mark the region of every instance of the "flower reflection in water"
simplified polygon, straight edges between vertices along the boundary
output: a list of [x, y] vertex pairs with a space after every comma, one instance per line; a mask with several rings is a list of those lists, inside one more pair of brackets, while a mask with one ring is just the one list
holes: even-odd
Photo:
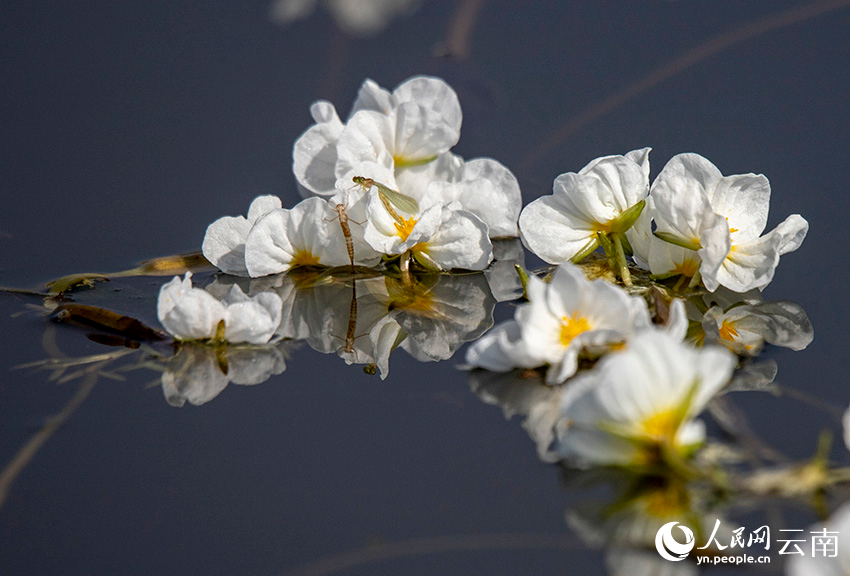
[[180, 407], [187, 401], [192, 405], [199, 406], [217, 397], [229, 383], [241, 385], [251, 385], [263, 383], [272, 376], [284, 373], [286, 366], [285, 360], [287, 343], [279, 343], [267, 346], [223, 346], [215, 347], [192, 342], [180, 344], [174, 356], [167, 361], [161, 378], [163, 393], [169, 405]]
[[[433, 274], [398, 277], [370, 272], [352, 274], [342, 267], [335, 275], [315, 270], [293, 271], [287, 274], [253, 280], [247, 283], [248, 294], [255, 295], [270, 290], [275, 292], [283, 302], [282, 320], [277, 336], [292, 340], [304, 340], [314, 350], [327, 354], [335, 353], [348, 363], [365, 365], [367, 370], [378, 370], [382, 379], [389, 375], [389, 356], [396, 348], [402, 348], [419, 361], [437, 361], [450, 359], [463, 343], [476, 339], [492, 326], [495, 302], [484, 274], [448, 275]], [[247, 281], [220, 275], [209, 289], [216, 294], [228, 293], [230, 283]], [[496, 274], [492, 281], [499, 282]]]

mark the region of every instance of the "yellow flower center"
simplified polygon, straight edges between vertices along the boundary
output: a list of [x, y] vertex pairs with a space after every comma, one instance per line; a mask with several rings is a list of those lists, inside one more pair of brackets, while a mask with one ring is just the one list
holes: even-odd
[[401, 237], [402, 241], [406, 241], [416, 225], [417, 221], [414, 217], [408, 218], [410, 219], [401, 218], [401, 223], [397, 222], [393, 222], [399, 236]]
[[605, 223], [594, 222], [593, 228], [594, 236], [599, 232], [606, 234], [610, 233], [611, 231], [613, 220]]
[[310, 266], [315, 266], [319, 265], [319, 257], [313, 255], [309, 250], [299, 249], [296, 253], [291, 262], [291, 267]]
[[658, 441], [667, 440], [671, 442], [674, 439], [680, 423], [680, 411], [676, 409], [669, 409], [655, 414], [646, 419], [643, 423], [642, 427], [646, 436]]
[[699, 269], [699, 263], [694, 260], [690, 259], [686, 259], [680, 263], [676, 263], [674, 269], [677, 274], [691, 278], [694, 276]]
[[730, 322], [729, 320], [723, 320], [723, 321], [719, 330], [719, 334], [722, 339], [730, 341], [734, 341], [737, 336], [738, 338], [738, 333], [734, 325], [734, 322]]
[[572, 340], [580, 334], [591, 329], [591, 327], [587, 319], [574, 314], [570, 317], [564, 316], [561, 321], [560, 337], [559, 337], [561, 344], [565, 347], [569, 345]]

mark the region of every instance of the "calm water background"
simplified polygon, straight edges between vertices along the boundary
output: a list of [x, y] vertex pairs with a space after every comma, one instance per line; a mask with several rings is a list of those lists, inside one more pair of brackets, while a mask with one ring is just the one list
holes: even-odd
[[[206, 225], [222, 215], [244, 213], [253, 196], [277, 193], [289, 207], [299, 200], [291, 170], [291, 144], [310, 123], [310, 102], [331, 99], [344, 117], [366, 76], [389, 88], [418, 73], [442, 76], [457, 90], [465, 113], [461, 139], [454, 151], [466, 157], [494, 156], [517, 173], [526, 203], [551, 191], [552, 178], [600, 156], [652, 145], [653, 177], [673, 154], [690, 150], [706, 156], [726, 174], [760, 171], [772, 181], [771, 228], [791, 213], [802, 213], [812, 227], [800, 251], [784, 257], [766, 298], [794, 300], [806, 310], [815, 328], [815, 341], [805, 352], [767, 351], [779, 364], [778, 383], [833, 405], [832, 412], [783, 396], [739, 394], [734, 399], [758, 433], [794, 459], [810, 456], [821, 428], [841, 434], [838, 416], [850, 399], [846, 346], [848, 313], [847, 217], [850, 210], [850, 5], [834, 9], [745, 39], [765, 17], [808, 5], [802, 2], [666, 1], [580, 3], [484, 1], [474, 21], [467, 58], [441, 56], [459, 3], [432, 0], [365, 40], [344, 37], [324, 10], [285, 28], [269, 21], [267, 2], [66, 3], [5, 3], [0, 9], [0, 181], [0, 285], [27, 287], [70, 272], [124, 270], [143, 258], [199, 249]], [[459, 357], [437, 364], [420, 364], [399, 351], [392, 356], [390, 378], [383, 382], [303, 346], [292, 353], [286, 372], [259, 386], [229, 386], [214, 402], [176, 409], [165, 403], [152, 372], [139, 371], [124, 382], [101, 381], [64, 426], [48, 441], [17, 480], [0, 515], [0, 574], [280, 574], [354, 550], [401, 550], [395, 558], [363, 561], [342, 571], [291, 573], [418, 574], [605, 573], [601, 551], [583, 547], [564, 521], [564, 511], [581, 496], [564, 486], [558, 468], [539, 462], [525, 431], [471, 393]], [[0, 463], [8, 462], [33, 433], [72, 396], [78, 384], [54, 385], [43, 372], [10, 368], [43, 358], [44, 319], [34, 313], [13, 317], [32, 300], [0, 294]], [[674, 73], [595, 118], [587, 112], [712, 38], [738, 28], [742, 40]], [[160, 278], [129, 281], [115, 298], [152, 323]], [[542, 534], [537, 544], [477, 550], [477, 534]], [[56, 335], [68, 354], [92, 354], [104, 350], [69, 328]], [[805, 528], [815, 517], [803, 506], [789, 511], [788, 526]], [[563, 139], [555, 131], [577, 119], [587, 119]], [[832, 451], [837, 462], [850, 463], [840, 440]], [[438, 542], [427, 554], [404, 543]], [[777, 558], [767, 573], [782, 573]]]

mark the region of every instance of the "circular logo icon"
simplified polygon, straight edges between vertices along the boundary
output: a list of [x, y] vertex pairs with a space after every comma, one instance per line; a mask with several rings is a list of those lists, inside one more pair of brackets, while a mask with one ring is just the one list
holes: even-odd
[[657, 550], [662, 557], [670, 561], [679, 561], [684, 560], [695, 545], [695, 541], [693, 533], [689, 528], [683, 525], [679, 526], [680, 530], [685, 534], [685, 543], [679, 543], [672, 535], [673, 528], [679, 523], [674, 521], [666, 524], [661, 527], [656, 534], [655, 543]]

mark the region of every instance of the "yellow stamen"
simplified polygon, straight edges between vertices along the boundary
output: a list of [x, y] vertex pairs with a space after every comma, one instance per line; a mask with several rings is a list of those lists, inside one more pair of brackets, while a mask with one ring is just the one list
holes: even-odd
[[[739, 231], [737, 230], [739, 229], [730, 227], [729, 230], [730, 233], [735, 233]], [[727, 225], [728, 223], [728, 217], [726, 217]]]
[[572, 340], [580, 334], [591, 329], [591, 327], [587, 319], [578, 316], [574, 314], [570, 317], [564, 316], [561, 321], [560, 341], [563, 346], [568, 346]]
[[313, 255], [309, 250], [299, 249], [296, 253], [291, 262], [291, 267], [310, 266], [315, 266], [319, 265], [319, 257]]
[[719, 330], [719, 334], [722, 339], [730, 341], [734, 341], [737, 336], [738, 338], [738, 333], [734, 326], [734, 322], [730, 322], [729, 320], [723, 320], [723, 321]]
[[401, 223], [393, 222], [399, 236], [401, 237], [402, 241], [406, 241], [416, 225], [417, 221], [414, 217], [407, 219], [401, 218]]

